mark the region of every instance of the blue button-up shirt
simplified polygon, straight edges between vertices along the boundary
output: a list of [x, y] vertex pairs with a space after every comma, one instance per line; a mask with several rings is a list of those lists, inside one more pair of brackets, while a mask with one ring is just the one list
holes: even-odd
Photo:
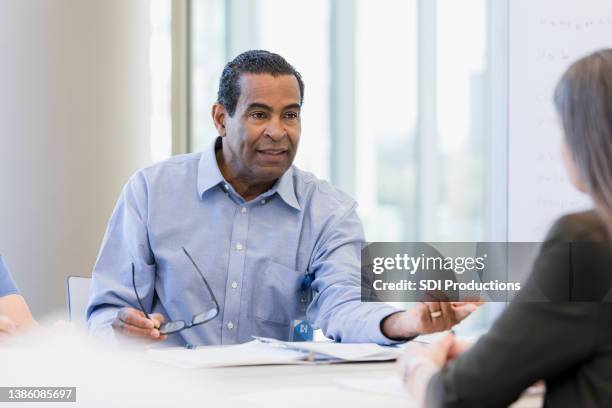
[[[293, 166], [275, 184], [270, 190], [247, 202], [223, 179], [214, 154], [222, 142], [219, 138], [205, 152], [178, 156], [135, 173], [124, 188], [109, 223], [93, 273], [92, 292], [88, 308], [89, 328], [94, 333], [110, 335], [112, 321], [121, 307], [139, 308], [132, 284], [131, 263], [135, 264], [135, 281], [139, 295], [148, 312], [162, 313], [166, 319], [191, 321], [192, 316], [211, 308], [212, 300], [201, 278], [181, 249], [185, 247], [199, 266], [220, 306], [219, 316], [208, 323], [169, 336], [165, 344], [232, 344], [250, 341], [254, 335], [287, 340], [293, 320], [306, 318], [336, 341], [391, 343], [380, 331], [381, 320], [397, 310], [387, 305], [360, 302], [360, 252], [364, 237], [354, 200], [327, 183]], [[309, 288], [301, 289], [306, 274], [314, 278]]]
[[12, 294], [18, 294], [19, 292], [15, 284], [1, 255], [0, 258], [0, 297]]

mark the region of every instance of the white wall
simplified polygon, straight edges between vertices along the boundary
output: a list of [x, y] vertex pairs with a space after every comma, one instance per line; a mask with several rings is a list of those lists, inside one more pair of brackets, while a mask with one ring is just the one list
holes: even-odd
[[0, 252], [5, 258], [24, 296], [37, 316], [65, 305], [65, 278], [67, 274], [90, 275], [108, 219], [121, 188], [132, 172], [150, 162], [150, 80], [149, 61], [150, 13], [148, 0], [1, 0], [0, 5]]

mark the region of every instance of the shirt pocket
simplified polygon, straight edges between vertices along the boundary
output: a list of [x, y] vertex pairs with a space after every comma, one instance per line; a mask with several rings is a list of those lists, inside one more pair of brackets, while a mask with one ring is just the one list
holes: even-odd
[[295, 319], [303, 318], [305, 313], [300, 306], [300, 298], [304, 297], [300, 287], [305, 274], [272, 261], [268, 261], [262, 273], [256, 278], [256, 282], [252, 296], [252, 311], [253, 317], [263, 321], [280, 324], [288, 325]]

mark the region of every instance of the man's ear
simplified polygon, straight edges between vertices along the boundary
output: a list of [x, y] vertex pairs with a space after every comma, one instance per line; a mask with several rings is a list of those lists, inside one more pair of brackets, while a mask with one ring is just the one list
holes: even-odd
[[215, 126], [220, 137], [224, 137], [226, 134], [226, 118], [228, 117], [227, 112], [225, 108], [222, 104], [216, 103], [212, 105], [212, 118]]

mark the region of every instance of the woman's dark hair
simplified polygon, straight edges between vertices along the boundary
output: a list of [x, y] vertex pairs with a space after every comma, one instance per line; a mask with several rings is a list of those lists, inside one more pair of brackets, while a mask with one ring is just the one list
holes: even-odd
[[231, 61], [227, 63], [223, 70], [220, 81], [217, 99], [218, 103], [224, 106], [230, 117], [234, 115], [240, 94], [239, 78], [242, 73], [265, 74], [269, 74], [275, 77], [281, 75], [294, 75], [298, 82], [300, 93], [300, 104], [303, 104], [304, 88], [304, 84], [301, 76], [298, 71], [283, 58], [280, 55], [263, 50], [250, 50], [240, 54]]
[[573, 63], [567, 70], [557, 85], [554, 96], [554, 103], [560, 116], [565, 135], [565, 142], [573, 158], [580, 181], [583, 183], [608, 227], [609, 233], [612, 233], [612, 49], [605, 49], [593, 53]]

